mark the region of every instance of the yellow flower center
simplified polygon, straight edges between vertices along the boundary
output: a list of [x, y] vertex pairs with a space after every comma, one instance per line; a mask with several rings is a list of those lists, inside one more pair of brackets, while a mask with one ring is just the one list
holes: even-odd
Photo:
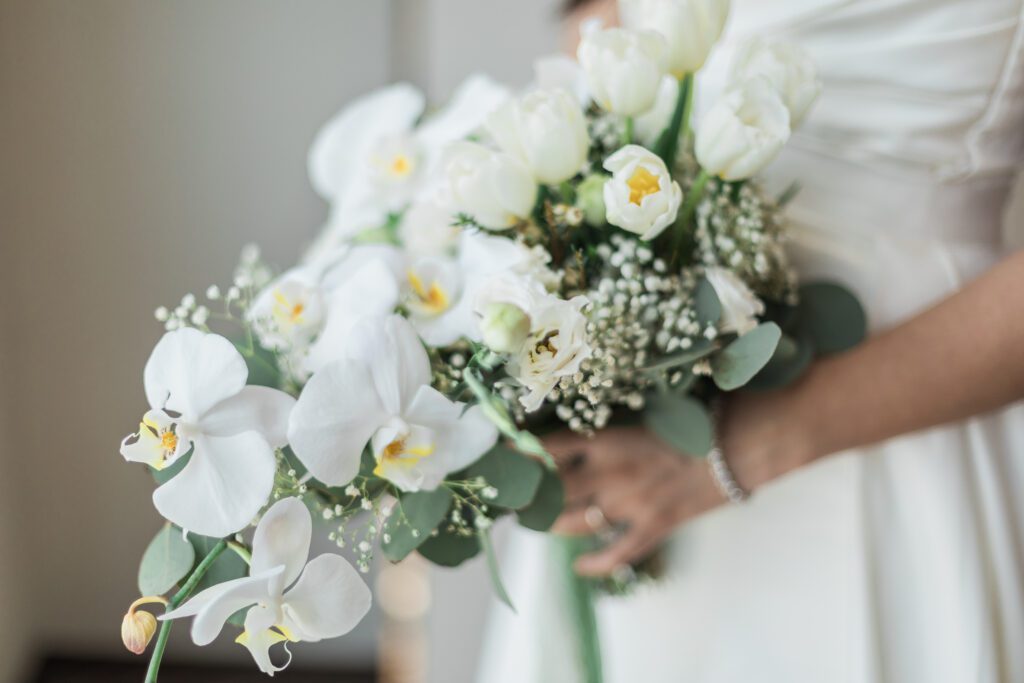
[[421, 308], [430, 314], [437, 315], [446, 311], [450, 305], [449, 297], [437, 281], [432, 282], [429, 288], [425, 287], [423, 281], [416, 273], [408, 271], [408, 279], [410, 284]]
[[167, 453], [173, 454], [176, 451], [178, 443], [178, 439], [175, 433], [171, 431], [165, 431], [161, 437], [161, 448]]
[[626, 183], [630, 190], [629, 201], [639, 206], [644, 198], [660, 191], [659, 177], [650, 173], [646, 168], [641, 166], [636, 169], [631, 177]]
[[274, 317], [279, 324], [285, 324], [296, 325], [302, 322], [305, 309], [304, 303], [300, 301], [294, 302], [291, 301], [279, 290], [274, 293], [276, 304], [273, 310]]
[[408, 176], [411, 172], [413, 167], [412, 161], [405, 154], [399, 154], [394, 157], [390, 166], [391, 173], [395, 176], [401, 178]]
[[421, 460], [433, 454], [435, 449], [433, 445], [413, 447], [407, 447], [407, 438], [403, 437], [392, 441], [382, 450], [380, 460], [374, 471], [376, 476], [385, 476], [385, 466], [393, 466], [412, 467]]

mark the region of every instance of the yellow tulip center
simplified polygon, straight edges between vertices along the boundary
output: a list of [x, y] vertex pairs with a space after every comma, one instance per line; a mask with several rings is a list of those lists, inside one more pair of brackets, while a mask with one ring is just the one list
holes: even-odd
[[440, 284], [435, 281], [430, 284], [429, 288], [425, 286], [421, 278], [415, 273], [411, 271], [408, 274], [408, 280], [417, 299], [420, 307], [430, 314], [436, 315], [442, 313], [448, 309], [450, 304], [448, 296]]
[[629, 201], [639, 206], [644, 198], [660, 191], [659, 177], [651, 173], [645, 168], [641, 166], [635, 170], [633, 174], [626, 183], [630, 190]]

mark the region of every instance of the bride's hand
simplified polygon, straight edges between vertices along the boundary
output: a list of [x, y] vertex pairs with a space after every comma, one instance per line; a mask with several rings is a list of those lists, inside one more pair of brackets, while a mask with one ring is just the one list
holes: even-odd
[[566, 509], [553, 528], [556, 533], [571, 535], [589, 535], [601, 530], [593, 518], [597, 509], [611, 525], [625, 527], [622, 535], [601, 550], [578, 558], [576, 569], [581, 575], [608, 576], [621, 566], [639, 561], [652, 552], [681, 523], [723, 503], [724, 499], [717, 489], [705, 461], [680, 454], [643, 427], [611, 427], [591, 439], [567, 432], [550, 437], [545, 444], [558, 461], [566, 492]]

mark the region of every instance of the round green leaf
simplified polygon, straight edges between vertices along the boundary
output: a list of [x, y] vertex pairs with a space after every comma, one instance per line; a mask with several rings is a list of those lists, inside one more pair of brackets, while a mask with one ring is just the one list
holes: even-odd
[[649, 398], [644, 415], [647, 426], [658, 436], [676, 449], [690, 456], [704, 457], [710, 452], [713, 442], [713, 427], [711, 417], [700, 402], [690, 397], [671, 394], [656, 394]]
[[500, 443], [465, 471], [465, 478], [471, 480], [481, 477], [490, 485], [497, 489], [497, 497], [485, 501], [489, 504], [508, 509], [519, 509], [525, 507], [533, 500], [543, 475], [543, 468], [534, 460]]
[[763, 323], [755, 329], [736, 339], [711, 359], [712, 376], [717, 386], [724, 391], [731, 391], [746, 385], [772, 358], [782, 334], [780, 328], [774, 323]]
[[805, 335], [797, 338], [784, 335], [781, 339], [775, 354], [766, 366], [746, 385], [749, 389], [766, 390], [779, 388], [789, 385], [801, 376], [806, 370], [814, 356], [814, 345]]
[[393, 562], [397, 562], [403, 559], [427, 540], [431, 532], [440, 524], [447, 514], [452, 501], [452, 492], [446, 488], [440, 487], [433, 491], [421, 491], [403, 495], [383, 527], [388, 539], [381, 544], [384, 556]]
[[518, 520], [521, 525], [530, 529], [543, 532], [549, 530], [564, 508], [564, 488], [560, 478], [556, 472], [545, 469], [543, 475], [532, 502], [526, 507], [517, 511]]
[[801, 287], [799, 293], [800, 326], [809, 334], [819, 355], [841, 352], [859, 344], [866, 336], [867, 322], [864, 310], [857, 298], [849, 291], [835, 283], [808, 283]]
[[698, 282], [693, 295], [694, 308], [698, 321], [704, 326], [717, 323], [721, 317], [722, 313], [722, 306], [716, 291], [710, 282], [705, 278], [701, 278]]
[[482, 550], [477, 535], [463, 536], [441, 530], [436, 536], [431, 536], [418, 547], [417, 552], [426, 559], [438, 565], [448, 567], [455, 567], [477, 555]]
[[181, 530], [169, 524], [165, 524], [152, 540], [143, 554], [138, 573], [138, 585], [141, 596], [154, 596], [166, 594], [184, 577], [189, 574], [195, 560], [195, 553], [191, 544], [183, 538]]

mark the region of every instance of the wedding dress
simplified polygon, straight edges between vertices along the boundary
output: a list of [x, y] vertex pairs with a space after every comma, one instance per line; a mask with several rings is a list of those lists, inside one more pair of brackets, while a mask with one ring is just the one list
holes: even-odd
[[[670, 577], [629, 597], [602, 599], [599, 614], [608, 683], [968, 683], [1024, 682], [1024, 408], [1018, 407], [828, 458], [760, 489], [747, 505], [723, 507], [681, 528], [670, 543]], [[800, 43], [819, 64], [825, 89], [816, 107], [767, 176], [780, 187], [798, 179], [803, 188], [789, 210], [794, 232], [792, 254], [804, 277], [838, 279], [856, 291], [866, 306], [873, 331], [889, 328], [949, 295], [1002, 258], [1002, 215], [1024, 147], [1024, 2], [1019, 0], [734, 0], [725, 37], [700, 81], [699, 96], [706, 104], [721, 87], [736, 44], [754, 35]], [[495, 607], [480, 669], [480, 683], [576, 683], [572, 642], [544, 536], [517, 530], [505, 551], [508, 587], [519, 613]]]

